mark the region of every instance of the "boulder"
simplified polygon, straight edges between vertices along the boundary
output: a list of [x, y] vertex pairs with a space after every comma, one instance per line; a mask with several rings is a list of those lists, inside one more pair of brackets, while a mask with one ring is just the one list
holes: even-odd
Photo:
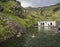
[[0, 12], [4, 11], [3, 10], [3, 7], [1, 5], [0, 7]]

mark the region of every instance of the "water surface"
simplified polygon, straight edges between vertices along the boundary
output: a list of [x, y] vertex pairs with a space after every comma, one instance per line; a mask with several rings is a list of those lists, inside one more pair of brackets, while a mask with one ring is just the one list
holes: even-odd
[[54, 34], [52, 30], [48, 31], [49, 30], [42, 30], [38, 31], [37, 28], [31, 28], [30, 30], [29, 28], [25, 34], [21, 34], [23, 35], [19, 38], [15, 37], [13, 37], [5, 41], [0, 44], [0, 47], [60, 47], [60, 39], [59, 35]]

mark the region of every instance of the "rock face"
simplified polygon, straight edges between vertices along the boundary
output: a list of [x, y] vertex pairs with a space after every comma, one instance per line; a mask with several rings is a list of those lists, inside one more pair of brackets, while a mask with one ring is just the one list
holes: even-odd
[[0, 12], [4, 11], [3, 10], [3, 7], [1, 5], [0, 7]]
[[10, 7], [10, 9], [14, 15], [19, 17], [23, 19], [25, 18], [24, 9], [21, 5], [22, 4], [18, 1], [16, 1], [17, 5], [15, 6]]
[[[22, 27], [22, 26], [17, 23], [12, 19], [5, 16], [1, 16], [0, 19], [1, 20], [3, 21], [2, 25], [5, 27], [6, 25], [6, 30], [5, 31], [1, 31], [1, 32], [5, 32], [4, 36], [2, 37], [4, 38], [0, 38], [0, 42], [7, 39], [12, 37], [15, 36], [20, 37], [22, 33], [25, 33], [25, 29], [23, 28]], [[0, 33], [0, 35], [1, 35], [1, 34]]]

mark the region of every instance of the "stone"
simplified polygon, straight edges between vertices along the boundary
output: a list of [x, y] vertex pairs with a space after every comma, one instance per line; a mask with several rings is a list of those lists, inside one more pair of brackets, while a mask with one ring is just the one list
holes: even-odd
[[0, 12], [4, 11], [3, 10], [3, 7], [1, 5], [0, 7]]

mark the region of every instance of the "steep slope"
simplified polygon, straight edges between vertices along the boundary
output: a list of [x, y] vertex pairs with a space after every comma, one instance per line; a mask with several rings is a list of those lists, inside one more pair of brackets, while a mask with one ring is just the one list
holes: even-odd
[[[15, 0], [0, 0], [0, 43], [1, 41], [5, 40], [15, 35], [15, 34], [18, 35], [18, 33], [23, 33], [25, 30], [27, 26], [26, 26], [27, 25], [26, 22], [23, 19], [24, 18], [24, 15], [23, 15], [23, 10], [19, 2]], [[19, 12], [19, 13], [18, 12]], [[19, 14], [19, 15], [18, 14]]]
[[13, 37], [14, 35], [17, 36], [19, 32], [20, 33], [24, 33], [25, 32], [24, 28], [12, 19], [0, 14], [1, 15], [0, 18], [0, 42], [9, 38]]
[[[19, 13], [19, 15], [17, 15], [18, 14], [18, 12], [21, 12], [22, 11], [22, 9], [19, 9], [15, 7], [20, 7], [21, 8], [20, 4], [17, 1], [14, 1], [14, 0], [10, 0], [6, 2], [2, 2], [0, 1], [0, 6], [2, 6], [4, 8], [4, 11], [2, 13], [8, 17], [14, 19], [17, 22], [22, 25], [25, 28], [26, 24], [22, 18], [19, 18], [20, 17], [20, 15], [23, 15], [21, 13]], [[15, 10], [16, 8], [17, 10]], [[24, 24], [22, 24], [23, 22]], [[18, 12], [15, 11], [18, 11]], [[14, 8], [15, 8], [15, 9]], [[13, 9], [14, 9], [14, 10]], [[19, 11], [18, 10], [19, 10]]]

